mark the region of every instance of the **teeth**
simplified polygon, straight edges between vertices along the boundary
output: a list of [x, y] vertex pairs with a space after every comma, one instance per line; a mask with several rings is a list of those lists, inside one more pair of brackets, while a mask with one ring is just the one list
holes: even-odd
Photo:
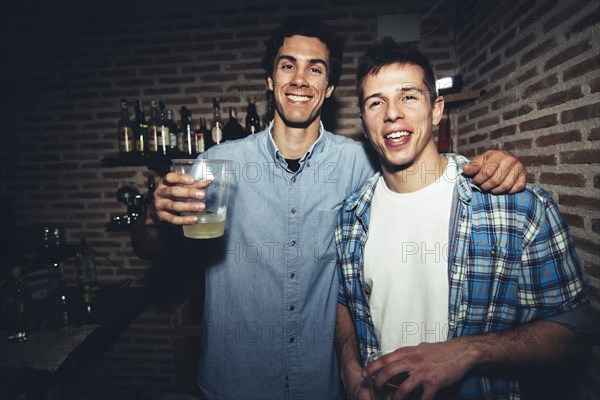
[[399, 132], [394, 132], [387, 135], [386, 136], [387, 139], [396, 139], [408, 136], [411, 134], [407, 131], [401, 131]]
[[289, 95], [287, 95], [288, 98], [294, 101], [308, 101], [311, 99], [307, 96]]

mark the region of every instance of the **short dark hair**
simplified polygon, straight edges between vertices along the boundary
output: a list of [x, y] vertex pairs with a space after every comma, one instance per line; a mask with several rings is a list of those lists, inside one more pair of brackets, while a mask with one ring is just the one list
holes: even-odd
[[437, 96], [436, 85], [436, 79], [428, 57], [414, 48], [406, 46], [402, 46], [389, 37], [383, 37], [375, 42], [366, 49], [365, 53], [359, 60], [359, 64], [356, 76], [356, 84], [359, 106], [361, 113], [363, 109], [362, 98], [364, 94], [362, 87], [363, 82], [366, 77], [371, 74], [376, 74], [382, 67], [396, 63], [405, 64], [413, 64], [421, 67], [424, 73], [424, 83], [430, 96], [430, 102], [433, 104]]
[[299, 35], [316, 38], [325, 44], [328, 49], [329, 53], [328, 80], [329, 85], [337, 86], [340, 78], [342, 69], [343, 47], [343, 42], [335, 33], [331, 28], [325, 25], [318, 19], [310, 17], [294, 17], [288, 19], [282, 23], [282, 25], [275, 29], [267, 44], [266, 54], [262, 61], [262, 65], [265, 71], [267, 78], [273, 76], [275, 58], [285, 39], [295, 35]]

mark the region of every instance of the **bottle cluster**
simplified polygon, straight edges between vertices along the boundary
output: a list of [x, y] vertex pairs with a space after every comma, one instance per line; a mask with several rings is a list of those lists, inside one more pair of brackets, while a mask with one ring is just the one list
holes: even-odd
[[[267, 97], [269, 103], [267, 113], [263, 119], [263, 126], [257, 112], [254, 97], [249, 96], [244, 128], [238, 121], [236, 107], [229, 107], [229, 120], [224, 124], [219, 97], [213, 99], [213, 115], [209, 122], [206, 118], [198, 118], [195, 125], [191, 111], [185, 106], [179, 108], [179, 125], [174, 121], [174, 111], [165, 107], [164, 101], [150, 100], [150, 119], [146, 119], [143, 102], [139, 100], [133, 101], [121, 100], [121, 117], [118, 123], [118, 142], [119, 154], [124, 157], [190, 158], [195, 157], [212, 146], [217, 145], [225, 141], [239, 139], [255, 133], [268, 125], [273, 117], [271, 97]], [[130, 117], [130, 109], [133, 109], [133, 118]]]

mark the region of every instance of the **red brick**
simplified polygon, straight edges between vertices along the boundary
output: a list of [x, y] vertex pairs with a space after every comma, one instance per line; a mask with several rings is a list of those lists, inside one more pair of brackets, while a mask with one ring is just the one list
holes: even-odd
[[534, 167], [543, 165], [556, 166], [557, 164], [556, 155], [539, 155], [535, 156], [533, 155], [531, 156], [520, 156], [519, 159], [524, 165]]
[[561, 123], [565, 124], [574, 122], [597, 119], [600, 114], [600, 102], [584, 106], [574, 109], [561, 112], [560, 117]]
[[[568, 21], [568, 18], [565, 18], [565, 16], [569, 16], [574, 14], [581, 9], [581, 3], [576, 1], [572, 2], [558, 2], [558, 6], [568, 5], [561, 9], [548, 19], [548, 20], [543, 26], [543, 32], [546, 33], [550, 31], [555, 29], [562, 24]], [[559, 7], [554, 7], [555, 11]]]
[[552, 57], [545, 63], [544, 67], [544, 71], [547, 71], [563, 63], [571, 60], [575, 57], [586, 52], [588, 50], [592, 48], [591, 40], [588, 39], [570, 47], [564, 50]]
[[532, 146], [532, 139], [523, 139], [521, 140], [513, 141], [509, 142], [505, 142], [503, 146], [503, 149], [509, 151], [517, 150], [530, 149]]
[[489, 108], [488, 105], [484, 105], [484, 106], [477, 109], [469, 112], [468, 115], [469, 119], [474, 119], [482, 116], [487, 114], [489, 112]]
[[258, 47], [259, 44], [258, 41], [252, 40], [247, 40], [245, 41], [223, 42], [219, 43], [219, 48], [223, 50], [242, 50], [254, 47]]
[[578, 252], [582, 250], [586, 252], [595, 256], [600, 256], [600, 244], [592, 241], [588, 239], [579, 237], [574, 235], [574, 242]]
[[553, 114], [523, 122], [519, 124], [519, 128], [521, 132], [537, 130], [557, 125], [558, 123], [557, 116], [556, 114]]
[[591, 129], [587, 139], [590, 141], [596, 141], [600, 140], [600, 127], [596, 127]]
[[597, 77], [590, 82], [590, 89], [591, 93], [596, 93], [600, 92], [600, 77]]
[[515, 135], [517, 126], [515, 125], [510, 125], [493, 130], [490, 134], [490, 139], [492, 140], [497, 139], [503, 137]]
[[481, 134], [477, 134], [470, 137], [469, 138], [469, 144], [481, 142], [489, 140], [488, 139], [488, 135], [487, 133], [483, 133]]
[[553, 75], [546, 77], [541, 80], [526, 87], [522, 94], [522, 98], [526, 99], [533, 96], [539, 95], [539, 92], [548, 91], [546, 90], [551, 89], [558, 84], [558, 78], [554, 73]]
[[[596, 233], [600, 233], [600, 219], [592, 219], [592, 231]], [[600, 272], [600, 268], [599, 267], [598, 272]]]
[[586, 180], [584, 176], [580, 174], [570, 173], [551, 173], [543, 172], [540, 174], [539, 183], [544, 184], [557, 185], [571, 187], [585, 187]]
[[537, 36], [533, 33], [531, 33], [526, 36], [522, 38], [515, 44], [507, 48], [504, 53], [506, 59], [510, 59], [516, 54], [535, 42], [537, 40]]
[[529, 104], [525, 104], [514, 110], [508, 111], [502, 114], [502, 116], [505, 121], [526, 115], [535, 109]]
[[499, 121], [499, 117], [496, 116], [492, 116], [492, 117], [481, 120], [477, 122], [477, 129], [484, 129], [489, 127], [498, 125]]
[[545, 98], [537, 102], [538, 109], [540, 110], [558, 105], [561, 105], [567, 102], [583, 97], [581, 87], [577, 86], [569, 89], [554, 93], [551, 94]]
[[567, 195], [561, 194], [559, 197], [559, 204], [563, 206], [567, 206], [586, 209], [587, 210], [600, 211], [600, 198], [593, 198], [577, 195]]
[[595, 164], [600, 163], [600, 149], [587, 149], [585, 150], [566, 151], [560, 153], [560, 159], [562, 163], [569, 164]]
[[486, 59], [486, 63], [485, 63], [479, 68], [478, 73], [480, 76], [484, 75], [494, 68], [496, 68], [501, 65], [501, 59], [499, 55], [488, 61]]
[[585, 227], [585, 223], [584, 218], [579, 215], [575, 214], [566, 213], [561, 213], [561, 214], [567, 224], [571, 227], [583, 228]]
[[524, 65], [530, 62], [535, 60], [542, 55], [548, 52], [557, 47], [558, 44], [555, 38], [550, 38], [535, 47], [526, 53], [521, 57], [521, 65]]
[[594, 188], [599, 189], [600, 189], [600, 175], [595, 175], [594, 178]]
[[165, 56], [155, 58], [155, 64], [157, 65], [176, 64], [185, 64], [192, 63], [195, 61], [189, 56], [183, 55], [179, 55], [177, 56], [169, 56], [165, 57]]
[[512, 61], [507, 64], [501, 63], [497, 66], [501, 67], [491, 75], [490, 78], [493, 82], [503, 79], [517, 70], [517, 63], [514, 61]]
[[600, 19], [600, 11], [597, 9], [590, 13], [585, 16], [570, 27], [567, 34], [565, 36], [568, 40], [571, 35], [582, 32], [590, 27], [597, 26], [598, 22]]
[[556, 133], [540, 136], [536, 140], [536, 145], [539, 147], [546, 147], [560, 144], [576, 142], [580, 141], [582, 137], [580, 130], [572, 130], [566, 132]]
[[567, 82], [568, 81], [579, 77], [591, 72], [597, 72], [600, 68], [600, 55], [596, 55], [592, 57], [576, 64], [565, 69], [563, 73], [563, 81]]

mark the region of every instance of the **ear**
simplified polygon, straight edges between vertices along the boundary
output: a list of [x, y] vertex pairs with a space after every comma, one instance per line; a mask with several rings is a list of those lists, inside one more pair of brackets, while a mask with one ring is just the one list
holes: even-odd
[[268, 77], [267, 80], [268, 89], [271, 91], [274, 91], [273, 79], [270, 77]]
[[432, 116], [432, 123], [435, 127], [436, 126], [438, 125], [443, 115], [444, 109], [445, 104], [444, 99], [442, 96], [438, 96], [435, 100], [433, 105]]
[[369, 136], [367, 132], [367, 130], [363, 116], [362, 111], [359, 115], [360, 120], [361, 118], [361, 123], [364, 137], [368, 140], [369, 140]]
[[335, 89], [335, 86], [331, 85], [329, 85], [326, 90], [325, 94], [325, 98], [329, 98], [333, 93]]

